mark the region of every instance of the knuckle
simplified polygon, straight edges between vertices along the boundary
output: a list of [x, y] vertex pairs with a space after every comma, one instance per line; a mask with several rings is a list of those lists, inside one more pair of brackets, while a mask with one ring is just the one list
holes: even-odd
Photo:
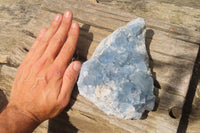
[[51, 25], [51, 28], [54, 29], [56, 29], [58, 27], [59, 23], [59, 21], [55, 21], [55, 19]]
[[66, 47], [66, 51], [67, 49], [68, 53], [72, 53], [70, 54], [74, 53], [75, 49], [73, 45], [67, 44]]
[[72, 37], [73, 37], [78, 34], [78, 33], [76, 29], [72, 29], [70, 33]]
[[66, 107], [70, 100], [70, 98], [63, 98], [62, 101], [59, 102], [59, 106], [62, 110], [65, 106]]
[[46, 28], [42, 28], [39, 33], [37, 37], [38, 38], [39, 38], [43, 37], [44, 33], [48, 30]]
[[54, 75], [57, 77], [61, 77], [61, 75], [62, 75], [60, 70], [56, 69], [54, 72]]
[[49, 76], [47, 76], [49, 80], [50, 79], [53, 77], [56, 77], [56, 80], [58, 77], [58, 79], [62, 78], [62, 72], [58, 67], [54, 66], [53, 65], [50, 69], [50, 70], [47, 75]]
[[62, 72], [58, 67], [54, 66], [53, 65], [52, 71], [54, 76], [59, 77], [61, 77], [62, 76]]
[[73, 82], [76, 80], [73, 74], [69, 72], [67, 72], [64, 76], [65, 79], [70, 81]]
[[70, 98], [72, 98], [68, 95], [66, 95], [66, 96], [58, 99], [57, 103], [58, 107], [62, 109], [67, 106], [70, 101]]
[[52, 54], [48, 51], [46, 51], [42, 58], [46, 63], [52, 63], [54, 60], [54, 58]]
[[44, 44], [44, 45], [48, 43], [46, 42], [48, 42], [46, 38], [38, 38], [39, 43]]
[[53, 42], [59, 44], [63, 43], [63, 41], [62, 37], [58, 36], [60, 35], [55, 35], [53, 38]]
[[53, 29], [57, 28], [58, 24], [56, 21], [54, 21], [51, 26], [52, 30]]
[[73, 52], [74, 50], [74, 49], [72, 45], [68, 45], [68, 50], [69, 52]]
[[66, 26], [67, 25], [69, 29], [70, 22], [71, 24], [71, 21], [67, 19], [64, 19], [62, 23]]

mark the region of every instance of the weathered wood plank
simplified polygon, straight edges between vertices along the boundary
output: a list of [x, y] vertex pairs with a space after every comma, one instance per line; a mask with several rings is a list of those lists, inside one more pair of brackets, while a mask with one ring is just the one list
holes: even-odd
[[[165, 133], [176, 132], [179, 122], [179, 118], [174, 119], [169, 116], [169, 110], [173, 107], [182, 108], [189, 83], [198, 49], [199, 37], [200, 33], [196, 31], [174, 24], [157, 20], [146, 18], [147, 24], [147, 33], [146, 42], [149, 47], [151, 56], [153, 63], [153, 72], [160, 86], [158, 95], [160, 100], [157, 110], [149, 113], [147, 119], [143, 120], [121, 120], [112, 116], [108, 116], [98, 109], [98, 108], [81, 96], [77, 94], [77, 90], [74, 91], [71, 102], [74, 103], [71, 110], [67, 111], [68, 118], [77, 130], [84, 132], [102, 132], [105, 128], [105, 132], [117, 132], [117, 130], [121, 132], [167, 132]], [[62, 13], [67, 9], [73, 10], [74, 16], [74, 20], [80, 24], [81, 29], [78, 43], [77, 54], [80, 60], [89, 59], [100, 41], [117, 28], [125, 24], [136, 16], [112, 8], [82, 0], [72, 1], [74, 0], [56, 0], [48, 1], [46, 0], [34, 3], [29, 1], [18, 3], [2, 5], [8, 10], [0, 16], [6, 16], [5, 13], [11, 17], [3, 17], [0, 21], [5, 22], [1, 26], [0, 39], [4, 38], [4, 42], [0, 42], [2, 50], [0, 50], [0, 54], [6, 56], [0, 56], [1, 66], [0, 72], [1, 78], [0, 82], [2, 86], [0, 87], [9, 95], [16, 68], [20, 64], [26, 53], [25, 49], [29, 49], [34, 40], [35, 37], [42, 27], [48, 27], [53, 17], [56, 13]], [[22, 15], [15, 20], [15, 24], [11, 24], [5, 28], [6, 22], [10, 22], [14, 17], [8, 12], [18, 10], [20, 6], [25, 10], [19, 13]], [[28, 16], [23, 24], [23, 16], [30, 10], [28, 15], [32, 15], [30, 19]], [[8, 44], [7, 52], [4, 52], [5, 46], [2, 44]], [[34, 7], [34, 9], [31, 9], [33, 7], [28, 6], [31, 2]], [[43, 132], [38, 129], [34, 132]], [[12, 34], [7, 35], [8, 31]], [[10, 32], [14, 29], [15, 32]]]
[[[87, 4], [81, 3], [79, 3], [83, 1], [77, 0], [78, 1], [69, 0], [71, 6], [62, 4], [62, 1], [60, 5], [56, 5], [48, 3], [41, 8], [48, 10], [52, 12], [59, 12], [61, 13], [63, 9], [68, 9], [72, 10], [75, 14], [75, 18], [78, 17], [78, 19], [86, 23], [90, 24], [94, 26], [102, 26], [108, 30], [111, 30], [112, 28], [117, 29], [120, 24], [124, 24], [131, 20], [129, 19], [132, 18], [136, 18], [136, 16], [131, 14], [126, 13], [115, 10], [113, 13], [113, 9], [109, 7], [105, 7], [104, 5], [98, 6], [94, 3]], [[147, 25], [152, 28], [157, 28], [155, 29], [163, 30], [170, 33], [169, 35], [170, 35], [176, 38], [197, 43], [199, 42], [199, 38], [198, 36], [199, 32], [192, 28], [186, 26], [186, 28], [183, 26], [174, 24], [173, 27], [170, 22], [163, 21], [159, 21], [159, 19], [154, 20], [150, 17], [146, 17]], [[97, 15], [98, 13], [98, 16], [85, 19], [87, 15], [91, 15], [92, 16], [96, 14]], [[108, 25], [112, 20], [113, 24], [114, 25]], [[84, 6], [80, 6], [81, 4], [86, 5]], [[99, 22], [97, 23], [90, 23], [92, 22]], [[83, 14], [81, 15], [77, 15], [81, 13]], [[47, 5], [49, 9], [45, 9], [47, 8]]]
[[190, 0], [144, 0], [140, 1], [136, 0], [112, 0], [114, 1], [106, 0], [99, 0], [99, 2], [113, 7], [122, 9], [124, 10], [146, 18], [154, 18], [152, 19], [167, 21], [165, 22], [170, 23], [185, 26], [194, 30], [195, 32], [195, 30], [199, 31], [200, 29], [200, 20], [199, 16], [200, 12], [200, 7], [199, 9], [200, 1]]

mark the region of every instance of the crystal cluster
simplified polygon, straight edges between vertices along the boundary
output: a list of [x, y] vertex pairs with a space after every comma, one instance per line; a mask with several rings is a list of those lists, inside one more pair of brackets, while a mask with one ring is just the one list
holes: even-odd
[[78, 81], [78, 85], [79, 93], [87, 99], [94, 103], [95, 105], [109, 115], [113, 115], [119, 118], [126, 119], [141, 119], [142, 113], [146, 110], [152, 110], [154, 106], [155, 98], [153, 91], [154, 87], [153, 84], [153, 80], [150, 73], [148, 63], [148, 56], [146, 51], [145, 42], [145, 23], [143, 19], [139, 18], [130, 22], [125, 26], [121, 27], [115, 31], [110, 35], [100, 42], [93, 55], [89, 60], [83, 63]]

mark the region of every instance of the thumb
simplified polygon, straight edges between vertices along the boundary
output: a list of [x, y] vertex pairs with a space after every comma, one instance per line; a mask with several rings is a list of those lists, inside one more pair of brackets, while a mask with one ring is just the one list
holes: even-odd
[[63, 76], [63, 80], [59, 96], [58, 97], [58, 102], [59, 100], [64, 108], [69, 102], [71, 95], [72, 90], [79, 74], [81, 67], [81, 63], [79, 61], [75, 61], [71, 63], [67, 68]]

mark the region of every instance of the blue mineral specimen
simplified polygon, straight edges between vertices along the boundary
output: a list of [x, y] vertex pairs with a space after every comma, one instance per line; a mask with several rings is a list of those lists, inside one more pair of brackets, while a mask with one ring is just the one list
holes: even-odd
[[154, 86], [148, 64], [148, 56], [146, 51], [145, 42], [145, 21], [141, 18], [139, 18], [130, 22], [125, 26], [121, 27], [115, 31], [101, 42], [96, 49], [92, 57], [82, 65], [82, 66], [78, 82], [78, 88], [81, 95], [95, 104], [99, 108], [109, 115], [113, 115], [119, 118], [128, 119], [141, 119], [142, 114], [146, 110], [152, 110], [154, 106], [155, 101], [155, 97], [153, 93]]

